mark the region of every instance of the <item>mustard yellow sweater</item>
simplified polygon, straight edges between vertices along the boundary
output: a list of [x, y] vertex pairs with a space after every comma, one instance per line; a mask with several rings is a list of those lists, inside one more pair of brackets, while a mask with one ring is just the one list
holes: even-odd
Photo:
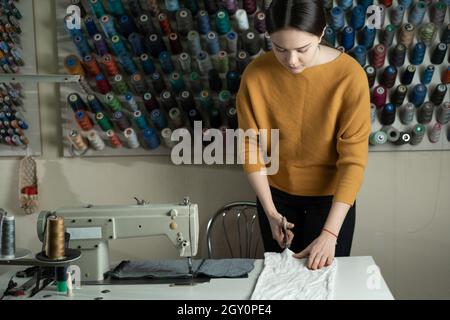
[[[324, 195], [334, 195], [333, 200], [353, 205], [363, 180], [365, 167], [368, 159], [368, 138], [371, 132], [370, 113], [370, 93], [366, 75], [362, 67], [350, 56], [344, 53], [332, 61], [307, 68], [299, 74], [292, 74], [279, 63], [273, 52], [267, 52], [251, 62], [244, 71], [236, 100], [239, 127], [244, 130], [279, 129], [279, 169], [276, 174], [268, 175], [269, 185], [293, 195], [315, 196]], [[249, 142], [247, 141], [243, 149], [245, 157], [244, 170], [247, 174], [261, 170], [265, 164], [261, 161], [252, 164], [248, 159]], [[269, 133], [269, 148], [265, 152], [271, 153]]]

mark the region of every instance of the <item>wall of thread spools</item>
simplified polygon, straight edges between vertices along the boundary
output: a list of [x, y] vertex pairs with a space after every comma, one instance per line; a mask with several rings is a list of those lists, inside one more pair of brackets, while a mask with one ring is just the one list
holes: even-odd
[[[103, 0], [58, 0], [57, 17], [59, 25], [58, 47], [62, 72], [82, 75], [79, 84], [61, 86], [63, 130], [66, 156], [168, 154], [174, 143], [169, 140], [173, 130], [184, 127], [191, 131], [194, 121], [202, 120], [205, 134], [208, 128], [233, 128], [237, 126], [235, 103], [235, 96], [240, 83], [240, 76], [250, 60], [271, 49], [270, 39], [265, 29], [264, 9], [272, 1], [205, 0], [201, 1]], [[448, 11], [449, 1], [325, 1], [328, 24], [324, 38], [328, 43], [353, 56], [364, 68], [368, 76], [372, 98], [371, 113], [373, 133], [370, 139], [371, 151], [424, 150], [450, 149], [448, 122], [450, 115], [448, 94], [449, 68], [447, 55], [449, 38]], [[369, 29], [366, 8], [373, 4], [379, 5], [382, 21], [381, 29]], [[73, 16], [67, 16], [67, 7], [72, 4], [81, 6], [81, 30], [67, 28], [67, 21], [74, 22]]]
[[[36, 74], [36, 55], [34, 22], [33, 1], [2, 0], [0, 4], [0, 111], [0, 156], [19, 156], [27, 154], [27, 147], [29, 153], [35, 155], [41, 155], [41, 146], [39, 112], [37, 85], [30, 83], [20, 83], [20, 74]], [[12, 82], [1, 79], [1, 74], [17, 75], [17, 81]]]
[[[353, 56], [365, 69], [371, 90], [371, 110], [372, 132], [370, 139], [370, 151], [425, 150], [437, 150], [450, 149], [450, 108], [448, 88], [450, 77], [448, 48], [450, 41], [449, 9], [450, 1], [446, 0], [432, 1], [390, 0], [385, 1], [344, 1], [324, 1], [328, 11], [330, 23], [326, 31], [326, 40]], [[365, 15], [366, 8], [373, 4], [378, 5], [381, 21], [381, 29], [368, 28], [367, 22], [371, 15]]]
[[[102, 1], [75, 1], [58, 1], [57, 16], [59, 27], [58, 48], [62, 72], [82, 75], [81, 83], [72, 85], [61, 85], [63, 131], [65, 143], [65, 156], [130, 155], [169, 154], [174, 144], [170, 139], [173, 130], [183, 127], [192, 132], [194, 121], [203, 121], [203, 135], [208, 135], [208, 128], [224, 129], [237, 127], [235, 96], [239, 88], [241, 74], [250, 60], [272, 48], [265, 31], [264, 1], [147, 1], [114, 0]], [[82, 32], [68, 29], [65, 21], [74, 17], [65, 17], [69, 4], [80, 4], [82, 9]]]

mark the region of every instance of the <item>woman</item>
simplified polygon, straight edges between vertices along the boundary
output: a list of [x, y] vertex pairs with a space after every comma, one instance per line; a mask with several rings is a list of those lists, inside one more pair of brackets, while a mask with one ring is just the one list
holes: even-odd
[[[274, 174], [269, 174], [265, 171], [267, 164], [259, 158], [255, 164], [249, 161], [249, 140], [245, 141], [244, 157], [244, 170], [257, 196], [258, 213], [265, 251], [280, 252], [288, 243], [296, 258], [308, 258], [307, 267], [314, 270], [331, 264], [335, 256], [350, 256], [355, 220], [355, 200], [362, 183], [368, 156], [368, 138], [370, 134], [370, 94], [366, 74], [359, 64], [350, 56], [336, 49], [320, 44], [327, 24], [321, 0], [273, 0], [266, 16], [266, 23], [273, 45], [273, 50], [258, 57], [249, 64], [242, 76], [241, 86], [237, 95], [237, 104], [239, 127], [244, 130], [279, 129], [279, 170]], [[270, 142], [265, 152], [270, 153], [274, 141]]]

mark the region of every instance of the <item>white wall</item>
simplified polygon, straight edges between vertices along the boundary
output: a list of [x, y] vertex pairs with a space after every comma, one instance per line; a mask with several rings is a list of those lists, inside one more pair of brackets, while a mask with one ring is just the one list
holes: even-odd
[[[407, 153], [370, 153], [369, 163], [364, 184], [357, 201], [357, 224], [352, 255], [373, 255], [395, 297], [403, 299], [438, 298], [450, 298], [450, 234], [450, 152], [411, 152]], [[80, 159], [61, 159], [60, 140], [61, 134], [57, 87], [53, 85], [40, 84], [40, 94], [43, 155], [38, 161], [41, 209], [53, 210], [63, 206], [91, 203], [96, 204], [122, 204], [131, 203], [134, 196], [154, 202], [167, 202], [178, 201], [187, 195], [200, 206], [201, 228], [205, 230], [207, 221], [212, 213], [224, 203], [239, 200], [254, 200], [254, 195], [239, 167], [177, 166], [170, 164], [168, 159], [160, 157], [140, 157]], [[26, 216], [21, 213], [17, 199], [18, 181], [17, 177], [19, 161], [15, 159], [0, 159], [0, 206], [17, 215], [17, 245], [38, 251], [40, 247], [35, 230], [37, 215]], [[38, 0], [39, 6], [35, 9], [39, 73], [56, 73], [55, 22], [52, 0]], [[157, 238], [114, 241], [111, 246], [111, 258], [115, 261], [126, 259], [159, 259], [176, 257], [176, 252], [165, 239]], [[200, 238], [202, 255], [206, 253], [204, 232]]]

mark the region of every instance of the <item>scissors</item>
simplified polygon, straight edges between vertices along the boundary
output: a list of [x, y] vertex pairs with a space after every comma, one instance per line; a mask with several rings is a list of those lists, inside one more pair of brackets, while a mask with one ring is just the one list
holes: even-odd
[[283, 231], [285, 236], [284, 241], [284, 248], [287, 249], [290, 247], [290, 243], [288, 241], [288, 235], [287, 220], [285, 216], [283, 216]]

